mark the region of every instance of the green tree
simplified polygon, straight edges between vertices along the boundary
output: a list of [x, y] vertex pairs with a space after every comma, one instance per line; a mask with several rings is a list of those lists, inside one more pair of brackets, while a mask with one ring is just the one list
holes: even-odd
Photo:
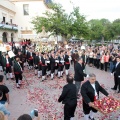
[[112, 25], [114, 33], [114, 34], [116, 37], [116, 39], [119, 35], [120, 37], [120, 19], [117, 19], [113, 21]]
[[107, 19], [103, 19], [105, 18], [98, 20], [100, 19], [93, 19], [89, 21], [90, 36], [91, 39], [96, 40], [110, 40], [114, 38], [114, 33], [112, 23]]
[[102, 34], [103, 26], [100, 21], [101, 20], [95, 19], [93, 19], [89, 21], [90, 37], [90, 39], [93, 40], [97, 40], [102, 39]]
[[64, 37], [65, 38], [69, 37], [75, 35], [73, 36], [80, 37], [84, 37], [88, 35], [88, 30], [87, 30], [88, 28], [86, 20], [84, 16], [80, 14], [79, 7], [74, 7], [73, 13], [72, 11], [70, 14], [65, 13], [65, 11], [60, 4], [54, 4], [50, 6], [52, 7], [51, 8], [52, 12], [48, 11], [44, 13], [44, 17], [36, 16], [38, 17], [33, 18], [32, 22], [34, 26], [34, 28], [37, 32], [41, 32], [42, 25], [43, 26], [45, 26], [47, 32], [48, 31], [49, 31], [55, 34], [56, 35], [60, 35]]
[[87, 24], [85, 16], [80, 14], [80, 10], [79, 12], [80, 8], [78, 7], [74, 7], [73, 12], [71, 14], [71, 19], [70, 19], [72, 22], [71, 26], [69, 27], [71, 27], [69, 32], [71, 32], [69, 33], [73, 36], [75, 36], [79, 38], [84, 37], [84, 39], [87, 35], [88, 37], [88, 24]]

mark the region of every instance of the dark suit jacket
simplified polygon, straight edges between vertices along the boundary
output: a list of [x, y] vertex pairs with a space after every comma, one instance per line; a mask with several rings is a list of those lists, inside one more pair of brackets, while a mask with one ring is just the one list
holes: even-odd
[[22, 73], [21, 68], [21, 67], [15, 60], [13, 65], [14, 73], [20, 73], [21, 74]]
[[[2, 58], [3, 62], [2, 62], [4, 67], [6, 67], [7, 61], [5, 57], [3, 60]], [[8, 57], [8, 60], [11, 67], [12, 65], [12, 59]]]
[[64, 60], [65, 62], [69, 62], [69, 56], [67, 55], [65, 55]]
[[[87, 81], [82, 85], [81, 90], [81, 94], [83, 98], [84, 102], [88, 104], [90, 102], [94, 102], [94, 98], [95, 94], [94, 89], [90, 83], [91, 82]], [[96, 82], [95, 80], [95, 83], [96, 91], [99, 97], [99, 92], [103, 93], [104, 95], [108, 96], [108, 94], [106, 90], [102, 87], [100, 85], [97, 80]]]
[[33, 57], [33, 60], [35, 55], [32, 51], [32, 57], [30, 52], [27, 52], [27, 59], [30, 59], [28, 58]]
[[87, 76], [83, 71], [83, 67], [77, 62], [75, 65], [75, 76], [74, 74], [75, 81], [83, 81], [85, 79], [83, 78]]
[[[114, 76], [118, 77], [119, 75], [120, 77], [120, 62], [117, 66], [117, 68], [115, 64], [115, 67], [114, 67], [112, 72], [114, 72]], [[117, 63], [116, 62], [116, 64], [117, 64]]]
[[40, 57], [35, 55], [34, 60], [34, 64], [37, 65], [38, 65], [40, 60], [39, 58]]
[[61, 102], [61, 100], [63, 104], [67, 104], [70, 105], [72, 104], [72, 105], [77, 103], [77, 97], [76, 92], [76, 88], [75, 84], [71, 83], [69, 83], [63, 87], [63, 90], [61, 95], [58, 100], [58, 102]]
[[51, 67], [54, 67], [55, 65], [55, 58], [53, 58], [52, 55], [50, 61]]

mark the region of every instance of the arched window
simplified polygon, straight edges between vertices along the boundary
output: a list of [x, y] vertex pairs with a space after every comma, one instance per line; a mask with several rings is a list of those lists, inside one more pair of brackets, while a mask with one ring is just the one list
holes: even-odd
[[8, 36], [7, 32], [3, 32], [2, 36], [3, 40], [1, 41], [6, 42], [7, 42], [7, 36]]

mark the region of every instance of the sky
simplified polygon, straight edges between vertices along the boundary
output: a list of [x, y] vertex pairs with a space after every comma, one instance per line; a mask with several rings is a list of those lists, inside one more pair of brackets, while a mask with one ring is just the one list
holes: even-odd
[[88, 21], [92, 19], [98, 19], [105, 18], [110, 20], [111, 22], [115, 20], [116, 19], [120, 18], [120, 0], [71, 0], [71, 1], [73, 4], [73, 5], [70, 3], [70, 0], [54, 0], [54, 1], [59, 3], [62, 4], [63, 7], [66, 11], [68, 14], [71, 10], [72, 12], [73, 7], [71, 6], [75, 5], [73, 6], [79, 6], [80, 8], [80, 12], [81, 14], [86, 16], [86, 20]]

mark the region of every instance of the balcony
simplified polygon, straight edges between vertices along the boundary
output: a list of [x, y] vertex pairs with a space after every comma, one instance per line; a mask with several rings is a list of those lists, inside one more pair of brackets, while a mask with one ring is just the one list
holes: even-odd
[[0, 28], [1, 30], [5, 30], [18, 31], [18, 26], [16, 24], [12, 24], [6, 23], [1, 22], [0, 24]]

